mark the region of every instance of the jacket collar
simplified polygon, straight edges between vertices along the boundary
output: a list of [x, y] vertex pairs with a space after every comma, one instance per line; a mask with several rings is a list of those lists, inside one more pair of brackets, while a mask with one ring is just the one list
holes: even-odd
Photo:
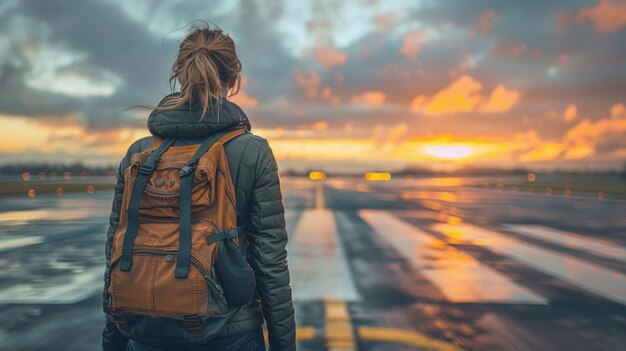
[[[147, 125], [151, 134], [160, 138], [175, 137], [183, 137], [187, 138], [206, 137], [220, 130], [236, 125], [241, 125], [250, 130], [251, 126], [247, 116], [239, 106], [232, 102], [226, 99], [222, 99], [221, 107], [215, 107], [207, 111], [206, 115], [201, 120], [201, 115], [202, 111], [199, 107], [187, 104], [171, 110], [153, 110], [148, 118]], [[162, 106], [167, 100], [179, 94], [180, 93], [173, 93], [165, 97], [159, 102], [158, 106]]]

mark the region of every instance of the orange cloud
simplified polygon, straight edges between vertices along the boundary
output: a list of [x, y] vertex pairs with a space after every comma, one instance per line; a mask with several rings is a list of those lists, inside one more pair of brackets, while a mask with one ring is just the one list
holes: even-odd
[[399, 48], [399, 53], [407, 58], [412, 59], [416, 59], [418, 55], [421, 50], [421, 43], [426, 40], [428, 36], [426, 32], [421, 30], [410, 32], [405, 34], [403, 39], [403, 43], [400, 49]]
[[385, 101], [386, 97], [384, 93], [377, 91], [369, 91], [362, 94], [353, 96], [351, 101], [353, 105], [382, 105]]
[[321, 92], [321, 96], [328, 101], [335, 105], [337, 105], [341, 103], [341, 97], [333, 94], [333, 91], [331, 87], [324, 87]]
[[296, 69], [294, 72], [295, 81], [297, 85], [301, 87], [304, 91], [307, 97], [313, 98], [318, 96], [318, 88], [321, 83], [321, 78], [319, 74], [314, 69], [310, 68], [304, 69]]
[[414, 111], [418, 110], [428, 115], [444, 115], [457, 113], [470, 112], [480, 103], [481, 98], [479, 94], [482, 88], [482, 83], [467, 75], [463, 75], [447, 87], [439, 91], [429, 100], [423, 96], [419, 96], [414, 99], [412, 103], [412, 107]]
[[611, 143], [623, 139], [623, 135], [626, 134], [626, 116], [625, 109], [623, 104], [615, 104], [611, 109], [611, 117], [601, 119], [595, 122], [588, 119], [583, 120], [569, 130], [564, 138], [564, 142], [568, 149], [568, 153], [565, 157], [571, 159], [586, 157], [595, 154], [597, 147], [601, 144], [606, 142]]
[[313, 55], [318, 62], [324, 67], [328, 69], [337, 66], [342, 65], [348, 60], [348, 55], [342, 51], [332, 46], [319, 44], [315, 47], [313, 51]]
[[592, 23], [599, 32], [611, 32], [619, 30], [626, 25], [626, 3], [622, 1], [610, 0], [600, 0], [595, 6], [584, 8], [576, 13], [568, 12], [562, 12], [558, 14], [557, 19], [559, 25], [563, 27], [571, 24]]
[[488, 9], [480, 15], [477, 20], [478, 27], [479, 27], [482, 33], [488, 33], [490, 32], [492, 28], [496, 18], [496, 14], [494, 10], [490, 9]]
[[379, 14], [375, 16], [373, 20], [376, 25], [383, 29], [387, 29], [391, 27], [394, 23], [396, 19], [396, 17], [394, 13], [390, 13], [386, 14]]
[[569, 104], [566, 108], [563, 114], [564, 119], [566, 122], [570, 122], [576, 119], [577, 117], [577, 109], [576, 105], [572, 104]]
[[251, 108], [255, 108], [259, 106], [259, 102], [257, 99], [250, 97], [245, 89], [248, 81], [248, 76], [242, 76], [241, 85], [240, 91], [235, 95], [230, 98], [230, 102], [231, 101], [238, 105], [242, 107]]
[[477, 109], [481, 112], [488, 113], [507, 112], [519, 101], [519, 91], [508, 89], [502, 85], [498, 85], [487, 99], [480, 94], [483, 86], [482, 83], [467, 75], [463, 75], [449, 85], [438, 92], [430, 99], [422, 95], [417, 96], [412, 102], [411, 108], [415, 112], [421, 112], [427, 115], [446, 115], [471, 112]]
[[518, 101], [520, 95], [518, 91], [514, 90], [510, 90], [502, 85], [498, 85], [492, 92], [489, 98], [486, 102], [482, 104], [480, 110], [486, 113], [496, 113], [509, 111]]

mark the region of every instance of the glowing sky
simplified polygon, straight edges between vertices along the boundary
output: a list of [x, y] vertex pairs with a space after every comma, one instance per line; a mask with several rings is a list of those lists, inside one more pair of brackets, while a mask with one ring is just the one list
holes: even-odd
[[538, 168], [621, 168], [626, 156], [626, 1], [612, 0], [509, 1], [376, 0], [342, 1], [333, 0], [283, 1], [254, 0], [192, 1], [81, 1], [7, 0], [0, 4], [0, 162], [33, 161], [67, 162], [80, 160], [93, 164], [117, 164], [131, 141], [148, 134], [145, 125], [148, 111], [123, 109], [136, 104], [154, 104], [168, 92], [167, 74], [185, 29], [175, 31], [195, 19], [205, 19], [219, 25], [234, 38], [244, 67], [243, 92], [232, 98], [249, 114], [254, 132], [269, 139], [282, 168], [317, 168], [337, 170], [398, 169], [411, 165], [447, 169], [462, 166], [526, 166]]

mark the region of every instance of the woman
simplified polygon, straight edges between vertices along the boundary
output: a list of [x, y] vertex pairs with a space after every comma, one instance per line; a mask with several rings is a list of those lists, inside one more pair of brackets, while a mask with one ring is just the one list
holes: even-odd
[[[283, 205], [276, 162], [266, 140], [250, 133], [245, 133], [227, 142], [224, 147], [236, 193], [237, 224], [247, 224], [244, 233], [240, 233], [239, 242], [247, 247], [247, 259], [254, 272], [256, 283], [256, 299], [251, 303], [238, 308], [229, 320], [209, 342], [187, 348], [193, 350], [265, 350], [261, 323], [265, 320], [271, 350], [295, 350], [295, 325], [285, 248], [287, 240]], [[250, 124], [244, 112], [227, 98], [238, 92], [241, 79], [240, 74], [242, 66], [237, 56], [233, 40], [219, 29], [202, 28], [193, 30], [182, 42], [170, 75], [170, 83], [180, 83], [180, 92], [167, 95], [152, 112], [148, 120], [148, 128], [152, 135], [158, 138], [178, 138], [174, 145], [199, 144], [215, 133], [240, 125], [250, 131]], [[112, 243], [115, 230], [120, 224], [120, 214], [124, 185], [124, 171], [129, 165], [132, 155], [152, 147], [152, 137], [146, 137], [133, 143], [119, 165], [106, 246], [107, 273], [110, 268]], [[106, 312], [106, 323], [103, 333], [103, 350], [166, 350], [161, 348], [127, 339], [114, 322], [115, 318]]]

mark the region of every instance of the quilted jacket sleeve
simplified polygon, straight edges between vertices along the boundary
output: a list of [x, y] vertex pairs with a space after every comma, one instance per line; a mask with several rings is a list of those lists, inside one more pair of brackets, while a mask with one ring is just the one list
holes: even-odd
[[267, 141], [263, 140], [255, 168], [253, 191], [251, 201], [251, 219], [247, 232], [250, 244], [249, 251], [250, 265], [255, 269], [257, 292], [260, 298], [263, 315], [267, 325], [270, 347], [271, 351], [295, 350], [295, 325], [289, 273], [286, 259], [287, 255], [286, 249], [287, 237], [283, 203], [277, 166], [275, 159]]
[[[124, 169], [124, 160], [122, 160], [119, 165], [117, 172], [112, 207], [109, 219], [109, 225], [105, 247], [106, 269], [108, 273], [110, 266], [110, 260], [113, 236], [115, 229], [119, 224], [120, 211], [124, 187], [124, 179], [123, 175]], [[105, 326], [102, 335], [102, 346], [104, 351], [121, 351], [126, 349], [127, 340], [119, 331], [109, 315], [105, 314]]]

